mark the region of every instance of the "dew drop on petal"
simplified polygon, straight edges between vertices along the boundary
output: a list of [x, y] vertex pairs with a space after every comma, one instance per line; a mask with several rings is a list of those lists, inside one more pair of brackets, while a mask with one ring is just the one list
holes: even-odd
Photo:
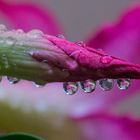
[[10, 84], [15, 84], [19, 82], [20, 80], [18, 78], [14, 77], [7, 77], [8, 80]]
[[30, 31], [26, 34], [29, 35], [30, 37], [37, 38], [42, 37], [44, 35], [42, 31], [40, 30], [35, 29]]
[[66, 39], [64, 35], [60, 34], [58, 34], [57, 37], [62, 39]]
[[101, 79], [103, 80], [99, 80], [99, 84], [102, 89], [102, 90], [107, 91], [111, 90], [113, 88], [114, 84], [114, 80], [112, 79]]
[[87, 46], [86, 45], [83, 41], [78, 41], [74, 43], [77, 45], [83, 47]]
[[129, 88], [131, 83], [131, 80], [129, 79], [117, 79], [117, 85], [120, 90], [125, 90]]
[[110, 64], [113, 59], [111, 56], [104, 55], [106, 56], [102, 56], [100, 60], [101, 63], [106, 64]]
[[66, 94], [71, 95], [75, 94], [78, 90], [78, 84], [75, 82], [64, 82], [63, 84], [63, 88], [66, 93]]
[[81, 90], [82, 88], [85, 93], [90, 93], [94, 91], [96, 87], [96, 81], [88, 79], [89, 80], [81, 81], [80, 84]]

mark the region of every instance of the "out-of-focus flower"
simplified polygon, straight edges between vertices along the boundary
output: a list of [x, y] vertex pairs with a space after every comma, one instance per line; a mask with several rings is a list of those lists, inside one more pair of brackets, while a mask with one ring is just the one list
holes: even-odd
[[[79, 90], [79, 94], [70, 97], [62, 94], [63, 90], [61, 84], [57, 83], [48, 85], [41, 89], [36, 89], [27, 85], [23, 83], [13, 87], [6, 84], [1, 86], [5, 87], [5, 91], [11, 93], [6, 97], [10, 97], [10, 101], [17, 102], [16, 106], [22, 105], [24, 109], [31, 109], [31, 106], [47, 114], [45, 117], [50, 120], [44, 120], [44, 117], [29, 118], [29, 120], [25, 120], [26, 124], [31, 120], [33, 121], [32, 128], [31, 126], [28, 130], [25, 125], [23, 128], [11, 126], [15, 129], [9, 128], [7, 130], [6, 124], [10, 124], [5, 121], [1, 129], [10, 131], [19, 129], [23, 131], [36, 132], [42, 136], [48, 135], [48, 138], [53, 139], [66, 139], [70, 135], [69, 139], [82, 140], [102, 140], [123, 139], [127, 140], [140, 139], [140, 136], [138, 132], [140, 129], [140, 125], [139, 121], [134, 120], [130, 118], [124, 118], [117, 116], [109, 115], [108, 111], [110, 110], [110, 107], [115, 106], [115, 103], [119, 103], [119, 101], [133, 92], [134, 93], [139, 90], [139, 82], [134, 81], [132, 85], [129, 90], [125, 91], [123, 95], [121, 94], [116, 94], [121, 91], [119, 91], [115, 88], [106, 95], [104, 92], [97, 89], [95, 93], [90, 95], [82, 94]], [[99, 48], [104, 50], [109, 53], [119, 57], [130, 61], [136, 63], [140, 63], [138, 58], [139, 54], [139, 36], [140, 28], [139, 23], [140, 11], [140, 7], [135, 7], [137, 8], [130, 9], [118, 22], [103, 28], [96, 35], [91, 37], [90, 41], [88, 41], [88, 45], [95, 48]], [[59, 32], [58, 28], [57, 26], [48, 12], [44, 12], [40, 9], [37, 8], [32, 5], [25, 4], [11, 5], [7, 4], [3, 1], [1, 1], [1, 9], [2, 13], [6, 16], [9, 26], [23, 29], [27, 31], [34, 28], [40, 29], [49, 34], [53, 34], [54, 35]], [[63, 126], [63, 121], [65, 117], [73, 124], [75, 128], [76, 134], [70, 129], [66, 129], [67, 125]], [[41, 128], [35, 129], [34, 125]], [[39, 118], [43, 119], [39, 122]], [[58, 132], [55, 135], [55, 130]], [[9, 16], [12, 14], [14, 16]], [[36, 122], [33, 120], [38, 120]], [[70, 125], [68, 122], [68, 127]], [[69, 128], [74, 128], [70, 126]], [[67, 135], [65, 138], [65, 133]], [[52, 125], [54, 122], [54, 126]]]
[[48, 9], [48, 8], [43, 9], [41, 6], [35, 6], [35, 4], [32, 4], [34, 5], [27, 3], [29, 4], [24, 3], [24, 2], [21, 4], [12, 3], [12, 1], [8, 3], [8, 2], [1, 0], [0, 1], [0, 11], [1, 13], [4, 17], [4, 21], [5, 21], [9, 28], [14, 29], [20, 28], [25, 30], [23, 31], [28, 31], [32, 29], [39, 29], [46, 33], [53, 35], [58, 35], [56, 34], [60, 33], [60, 28], [56, 20], [53, 16], [54, 16]]

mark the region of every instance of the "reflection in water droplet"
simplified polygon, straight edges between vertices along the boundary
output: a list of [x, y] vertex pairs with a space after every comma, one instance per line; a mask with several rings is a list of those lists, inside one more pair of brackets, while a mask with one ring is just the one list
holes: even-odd
[[114, 80], [112, 79], [101, 79], [103, 80], [99, 80], [99, 84], [101, 88], [105, 91], [108, 91], [112, 89], [114, 85]]
[[30, 31], [26, 34], [29, 35], [30, 37], [37, 38], [38, 38], [43, 36], [43, 32], [40, 30], [35, 29]]
[[117, 85], [120, 90], [125, 90], [129, 88], [131, 84], [131, 80], [129, 79], [118, 79], [117, 81]]
[[95, 81], [88, 79], [89, 80], [81, 81], [80, 83], [80, 87], [85, 91], [83, 92], [89, 93], [93, 92], [95, 90], [96, 86], [96, 81]]
[[63, 83], [63, 88], [66, 93], [66, 94], [71, 95], [75, 94], [78, 90], [78, 84], [75, 82], [67, 82]]
[[64, 35], [60, 34], [58, 34], [57, 37], [62, 39], [66, 39]]
[[36, 82], [33, 82], [33, 85], [35, 85], [35, 87], [40, 88], [46, 85], [44, 84], [40, 84]]
[[102, 56], [100, 60], [100, 62], [104, 64], [108, 64], [112, 62], [111, 61], [114, 59], [110, 56], [105, 55], [107, 56]]
[[14, 77], [7, 77], [8, 80], [10, 84], [15, 84], [19, 82], [20, 80], [18, 78]]
[[85, 47], [87, 45], [82, 41], [78, 41], [74, 43], [78, 45], [78, 46]]
[[0, 32], [4, 32], [8, 30], [7, 29], [5, 25], [1, 24], [0, 25]]

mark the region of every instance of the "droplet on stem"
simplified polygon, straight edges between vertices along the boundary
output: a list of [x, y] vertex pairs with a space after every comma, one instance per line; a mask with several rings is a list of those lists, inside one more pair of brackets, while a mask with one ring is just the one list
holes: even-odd
[[0, 83], [2, 80], [2, 76], [0, 76]]
[[15, 84], [19, 82], [20, 80], [18, 78], [14, 77], [7, 77], [8, 80], [10, 84]]
[[37, 38], [42, 37], [44, 35], [42, 31], [40, 30], [35, 29], [30, 31], [26, 34], [29, 35], [30, 37]]
[[63, 83], [63, 88], [66, 93], [66, 94], [71, 95], [75, 94], [78, 90], [78, 86], [77, 82], [67, 82]]
[[40, 88], [44, 86], [45, 86], [45, 84], [41, 84], [36, 82], [33, 82], [33, 85], [35, 85], [35, 87]]
[[114, 85], [114, 80], [112, 79], [101, 79], [103, 80], [99, 80], [99, 84], [101, 88], [105, 91], [108, 91], [112, 89]]
[[129, 79], [118, 79], [117, 81], [117, 85], [120, 90], [125, 90], [129, 88], [131, 84], [131, 80]]
[[94, 91], [96, 87], [96, 81], [88, 79], [89, 80], [81, 81], [80, 84], [81, 89], [83, 89], [85, 93], [90, 93]]

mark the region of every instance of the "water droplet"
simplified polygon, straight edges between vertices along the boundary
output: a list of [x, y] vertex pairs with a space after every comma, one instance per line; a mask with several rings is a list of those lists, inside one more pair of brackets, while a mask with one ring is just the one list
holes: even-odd
[[11, 46], [15, 44], [15, 39], [11, 38], [13, 37], [8, 37], [5, 41], [7, 45], [11, 45]]
[[10, 84], [15, 84], [19, 82], [20, 80], [18, 78], [14, 77], [7, 77], [8, 80]]
[[113, 60], [111, 56], [105, 55], [107, 56], [102, 56], [100, 60], [102, 62], [100, 63], [107, 64], [111, 63], [112, 59]]
[[17, 29], [16, 32], [18, 34], [23, 34], [25, 32], [21, 29]]
[[95, 90], [96, 86], [96, 82], [92, 80], [84, 80], [86, 81], [81, 81], [80, 83], [80, 87], [85, 91], [83, 92], [89, 93], [93, 92]]
[[101, 79], [103, 80], [99, 80], [99, 84], [101, 88], [105, 91], [108, 91], [112, 89], [114, 85], [114, 80], [112, 79]]
[[66, 93], [66, 94], [71, 95], [75, 94], [78, 90], [78, 84], [75, 82], [67, 82], [63, 83], [63, 88]]
[[62, 39], [66, 39], [64, 35], [60, 34], [58, 34], [57, 37]]
[[7, 29], [5, 25], [1, 24], [0, 25], [0, 32], [4, 32], [8, 30]]
[[87, 45], [82, 41], [78, 41], [74, 43], [78, 45], [78, 46], [85, 47]]
[[41, 84], [36, 82], [33, 82], [33, 85], [35, 85], [35, 87], [40, 88], [44, 86], [45, 86], [45, 84]]
[[39, 38], [43, 36], [44, 35], [42, 31], [40, 30], [35, 29], [30, 31], [26, 34], [29, 35], [31, 37], [35, 38]]
[[2, 76], [0, 76], [0, 83], [2, 80]]
[[118, 79], [117, 81], [117, 85], [120, 90], [125, 90], [129, 88], [131, 84], [131, 80], [129, 79]]

